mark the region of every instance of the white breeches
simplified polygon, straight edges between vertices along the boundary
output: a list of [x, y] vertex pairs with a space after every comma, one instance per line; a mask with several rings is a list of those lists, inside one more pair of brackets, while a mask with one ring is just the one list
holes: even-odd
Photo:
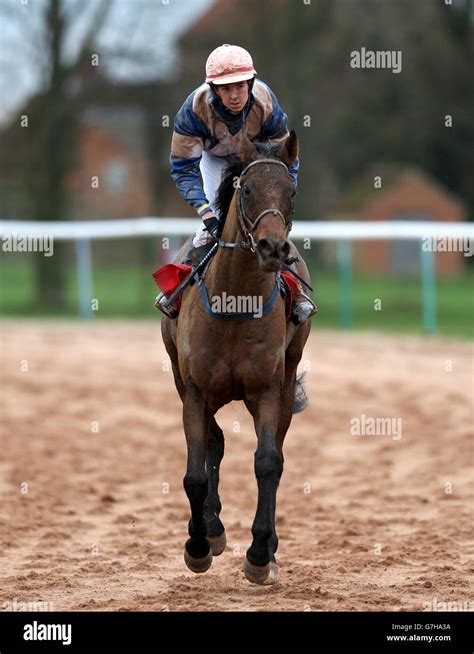
[[[217, 191], [221, 182], [223, 170], [227, 167], [227, 161], [225, 157], [217, 157], [203, 151], [200, 163], [200, 169], [203, 181], [203, 188], [210, 205], [211, 210], [215, 213], [215, 208], [214, 204], [216, 197]], [[194, 247], [205, 244], [210, 238], [207, 232], [204, 232], [204, 225], [201, 220], [200, 225], [193, 240]]]

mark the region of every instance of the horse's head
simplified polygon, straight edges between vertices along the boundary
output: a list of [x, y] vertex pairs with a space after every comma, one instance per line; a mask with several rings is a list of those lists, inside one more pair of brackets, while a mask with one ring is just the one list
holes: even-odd
[[241, 229], [254, 246], [258, 254], [261, 268], [266, 272], [278, 271], [290, 253], [290, 245], [287, 239], [292, 220], [295, 191], [288, 169], [298, 156], [298, 140], [293, 130], [285, 142], [278, 144], [254, 144], [244, 135], [242, 139], [239, 156], [244, 166], [240, 179], [237, 201]]

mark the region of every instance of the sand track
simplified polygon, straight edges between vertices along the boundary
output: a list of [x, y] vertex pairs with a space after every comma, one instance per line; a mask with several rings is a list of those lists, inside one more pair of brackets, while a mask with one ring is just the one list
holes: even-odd
[[[295, 418], [285, 444], [285, 469], [278, 495], [277, 519], [281, 583], [274, 587], [254, 587], [245, 580], [241, 569], [256, 504], [256, 485], [253, 473], [254, 433], [250, 417], [238, 402], [217, 414], [226, 435], [226, 451], [221, 472], [222, 519], [227, 529], [228, 547], [205, 575], [193, 575], [183, 564], [182, 549], [187, 535], [188, 503], [181, 483], [185, 468], [185, 447], [180, 406], [157, 323], [3, 323], [2, 327], [2, 423], [0, 477], [0, 611], [12, 602], [49, 602], [55, 610], [421, 610], [431, 600], [464, 602], [474, 599], [468, 577], [474, 571], [472, 530], [472, 451], [469, 439], [472, 420], [472, 349], [468, 343], [405, 337], [314, 332], [303, 356], [312, 365], [307, 377], [310, 408]], [[350, 435], [350, 420], [360, 416], [402, 418], [402, 437]], [[241, 424], [240, 434], [233, 431], [236, 420]], [[446, 371], [446, 360], [452, 361], [452, 371]]]

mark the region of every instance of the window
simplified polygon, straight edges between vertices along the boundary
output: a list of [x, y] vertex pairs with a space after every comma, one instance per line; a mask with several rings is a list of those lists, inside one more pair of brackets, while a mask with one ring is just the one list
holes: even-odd
[[105, 175], [105, 181], [107, 190], [111, 193], [117, 194], [123, 192], [126, 181], [127, 182], [129, 175], [129, 167], [127, 162], [123, 159], [115, 159], [106, 164], [104, 173]]

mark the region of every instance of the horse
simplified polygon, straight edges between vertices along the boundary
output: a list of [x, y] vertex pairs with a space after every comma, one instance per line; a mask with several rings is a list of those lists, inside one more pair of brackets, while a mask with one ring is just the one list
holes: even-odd
[[[310, 319], [297, 325], [286, 320], [284, 300], [279, 292], [275, 294], [276, 277], [290, 255], [298, 255], [296, 248], [288, 239], [291, 224], [295, 191], [288, 169], [298, 155], [298, 140], [293, 130], [282, 144], [255, 145], [244, 134], [240, 142], [238, 157], [229, 167], [220, 185], [217, 198], [221, 220], [225, 217], [219, 248], [200, 282], [185, 289], [178, 320], [162, 317], [161, 327], [163, 340], [171, 361], [175, 384], [183, 405], [183, 423], [187, 447], [187, 465], [183, 483], [190, 505], [189, 536], [184, 549], [185, 563], [192, 572], [202, 573], [208, 570], [214, 556], [220, 555], [226, 547], [226, 532], [220, 519], [221, 505], [218, 492], [220, 464], [224, 453], [224, 435], [214, 416], [219, 409], [234, 400], [242, 400], [253, 418], [257, 439], [254, 467], [258, 488], [258, 501], [252, 528], [252, 542], [246, 553], [243, 569], [246, 578], [254, 584], [273, 584], [279, 582], [279, 571], [275, 556], [279, 542], [275, 528], [276, 493], [283, 470], [283, 443], [294, 413], [305, 407], [307, 400], [298, 399], [297, 367], [311, 328]], [[203, 284], [209, 297], [260, 297], [269, 310], [249, 319], [218, 320], [206, 304]], [[297, 273], [308, 283], [310, 274], [301, 258], [297, 265]]]

